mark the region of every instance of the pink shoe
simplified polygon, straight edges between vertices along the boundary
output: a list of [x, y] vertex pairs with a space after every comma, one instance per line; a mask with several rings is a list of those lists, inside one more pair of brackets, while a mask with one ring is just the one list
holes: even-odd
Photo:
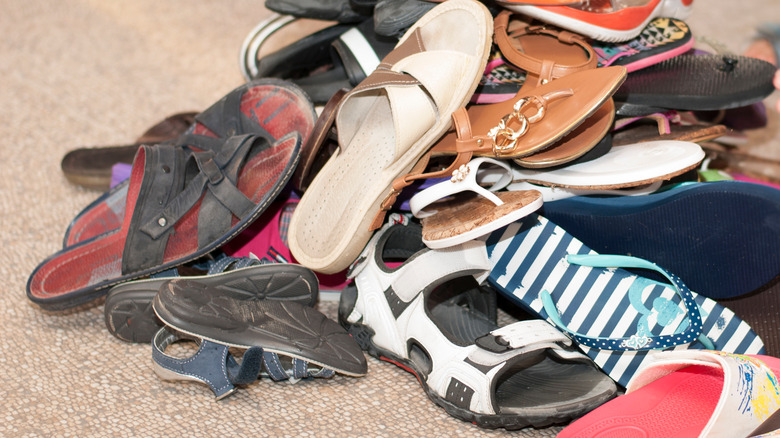
[[[248, 257], [251, 253], [262, 261], [281, 263], [297, 263], [290, 251], [287, 244], [287, 232], [291, 216], [300, 199], [293, 191], [287, 191], [288, 195], [285, 198], [284, 194], [260, 217], [241, 234], [227, 244], [222, 247], [223, 252], [232, 257]], [[316, 273], [320, 284], [321, 291], [340, 291], [347, 285], [346, 271], [334, 274], [329, 274]]]

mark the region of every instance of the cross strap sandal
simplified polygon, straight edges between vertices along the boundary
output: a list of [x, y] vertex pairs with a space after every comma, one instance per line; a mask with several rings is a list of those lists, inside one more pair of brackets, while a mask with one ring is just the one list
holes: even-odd
[[[371, 219], [390, 190], [394, 179], [410, 170], [417, 161], [450, 126], [450, 114], [469, 100], [481, 77], [491, 45], [492, 16], [485, 6], [478, 2], [463, 0], [449, 0], [438, 5], [415, 23], [373, 73], [344, 97], [335, 116], [340, 148], [316, 175], [304, 193], [290, 223], [289, 244], [293, 256], [302, 264], [318, 272], [335, 273], [350, 266], [374, 231], [383, 221]], [[460, 30], [454, 34], [449, 31], [456, 22]]]
[[[244, 134], [257, 134], [278, 140], [290, 131], [290, 126], [294, 126], [301, 136], [301, 141], [305, 142], [311, 132], [316, 116], [312, 103], [299, 88], [288, 82], [271, 78], [264, 78], [251, 81], [236, 88], [195, 117], [193, 128], [168, 143], [184, 149], [187, 153], [194, 150], [211, 150], [218, 153], [228, 136]], [[128, 179], [99, 197], [77, 214], [68, 227], [63, 238], [63, 247], [67, 247], [105, 233], [119, 229], [124, 218], [128, 184]], [[273, 111], [283, 107], [283, 118], [277, 117]]]
[[217, 289], [222, 293], [249, 300], [263, 300], [294, 301], [311, 307], [316, 303], [318, 295], [318, 279], [312, 271], [300, 265], [288, 263], [263, 263], [256, 258], [223, 256], [179, 270], [173, 269], [157, 274], [150, 278], [126, 282], [113, 287], [108, 292], [104, 308], [104, 319], [108, 331], [118, 339], [129, 342], [148, 343], [162, 325], [152, 309], [152, 301], [162, 285], [173, 277], [193, 279]]
[[[122, 282], [147, 276], [199, 258], [232, 239], [264, 211], [288, 182], [299, 159], [301, 134], [293, 130], [277, 140], [268, 134], [230, 136], [217, 148], [197, 151], [166, 144], [142, 147], [136, 156], [128, 186], [126, 213], [119, 229], [66, 248], [46, 259], [31, 274], [27, 284], [27, 296], [40, 306], [55, 310], [69, 308], [92, 300], [106, 293], [109, 287]], [[299, 117], [311, 110], [311, 105], [297, 88], [273, 85], [264, 89], [262, 104], [254, 106], [255, 115], [269, 122], [277, 117], [283, 117], [288, 128], [286, 116]], [[239, 129], [242, 119], [234, 119], [228, 129]]]
[[[244, 349], [260, 362], [251, 369], [263, 372], [274, 381], [305, 379], [315, 377], [332, 377], [335, 372], [354, 377], [364, 376], [367, 370], [366, 359], [355, 340], [340, 326], [315, 309], [294, 301], [250, 300], [197, 280], [180, 278], [165, 282], [153, 301], [153, 310], [166, 326], [157, 333], [153, 342], [155, 370], [161, 378], [173, 380], [187, 380], [193, 378], [207, 383], [206, 375], [216, 376], [218, 384], [209, 384], [217, 397], [224, 396], [237, 382], [235, 378], [231, 379], [230, 367], [224, 367], [229, 347]], [[176, 360], [164, 354], [165, 349], [175, 338], [168, 333], [172, 330], [201, 341], [201, 350], [191, 358]], [[255, 380], [259, 373], [254, 373]]]
[[[473, 308], [455, 304], [449, 300], [467, 291], [482, 290], [475, 278], [488, 274], [489, 264], [484, 242], [474, 240], [443, 250], [431, 250], [422, 245], [419, 225], [388, 222], [370, 241], [350, 272], [355, 282], [343, 291], [339, 308], [339, 321], [370, 355], [397, 365], [415, 375], [430, 399], [452, 416], [485, 428], [519, 429], [528, 426], [543, 427], [577, 418], [614, 397], [616, 385], [580, 353], [571, 348], [569, 339], [543, 320], [526, 320], [499, 327], [495, 321]], [[398, 267], [390, 267], [387, 262], [402, 262]]]

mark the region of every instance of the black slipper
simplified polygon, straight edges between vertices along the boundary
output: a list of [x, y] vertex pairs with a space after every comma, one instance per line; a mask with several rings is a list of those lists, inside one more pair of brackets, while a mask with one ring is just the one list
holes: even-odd
[[350, 0], [265, 0], [265, 7], [270, 10], [280, 14], [291, 15], [295, 17], [321, 20], [328, 21], [336, 21], [342, 23], [355, 23], [368, 18], [352, 8], [350, 4]]

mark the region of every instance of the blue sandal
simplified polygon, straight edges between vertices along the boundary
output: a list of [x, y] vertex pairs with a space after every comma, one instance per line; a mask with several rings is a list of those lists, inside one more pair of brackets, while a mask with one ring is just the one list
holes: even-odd
[[[153, 357], [156, 373], [165, 380], [193, 380], [208, 384], [219, 400], [235, 391], [234, 385], [250, 383], [259, 376], [269, 376], [274, 381], [332, 377], [336, 372], [353, 377], [364, 376], [367, 370], [366, 359], [357, 343], [339, 324], [312, 308], [293, 301], [245, 300], [205, 282], [180, 278], [164, 283], [153, 301], [153, 309], [165, 326], [155, 334], [153, 341]], [[178, 359], [165, 354], [165, 349], [178, 340], [187, 338], [200, 341], [198, 352], [186, 359]], [[241, 365], [228, 353], [231, 347], [246, 350]]]

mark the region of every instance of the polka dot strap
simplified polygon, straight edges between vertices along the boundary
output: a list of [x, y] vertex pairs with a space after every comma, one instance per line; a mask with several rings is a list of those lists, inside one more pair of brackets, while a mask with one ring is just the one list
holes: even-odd
[[710, 341], [706, 337], [701, 336], [703, 327], [699, 309], [690, 290], [679, 278], [653, 263], [639, 258], [619, 255], [571, 254], [567, 256], [567, 262], [583, 266], [607, 268], [612, 267], [649, 269], [660, 273], [668, 279], [681, 299], [686, 311], [689, 322], [688, 327], [682, 332], [678, 334], [653, 336], [641, 336], [637, 334], [624, 338], [592, 337], [577, 333], [569, 329], [563, 322], [549, 292], [544, 290], [539, 294], [544, 308], [550, 319], [557, 327], [567, 333], [573, 340], [581, 345], [597, 349], [622, 351], [660, 349], [691, 343], [698, 339], [705, 344], [705, 348], [713, 348]]

